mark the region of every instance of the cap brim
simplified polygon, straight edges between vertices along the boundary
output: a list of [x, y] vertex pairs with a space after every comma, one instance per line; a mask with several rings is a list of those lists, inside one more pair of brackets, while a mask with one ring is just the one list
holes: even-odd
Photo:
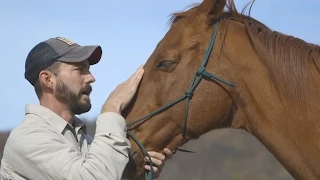
[[100, 61], [102, 54], [102, 48], [99, 46], [79, 46], [77, 47], [76, 47], [64, 54], [58, 59], [57, 60], [64, 62], [81, 62], [88, 59], [90, 65], [92, 65], [97, 63]]

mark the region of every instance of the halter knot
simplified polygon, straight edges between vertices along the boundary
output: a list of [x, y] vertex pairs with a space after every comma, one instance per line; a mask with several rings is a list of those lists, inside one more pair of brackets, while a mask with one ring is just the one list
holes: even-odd
[[196, 74], [198, 75], [196, 76], [198, 76], [202, 75], [205, 71], [205, 66], [204, 68], [203, 66], [199, 68]]
[[189, 90], [184, 94], [189, 98], [192, 98], [193, 94], [193, 91]]

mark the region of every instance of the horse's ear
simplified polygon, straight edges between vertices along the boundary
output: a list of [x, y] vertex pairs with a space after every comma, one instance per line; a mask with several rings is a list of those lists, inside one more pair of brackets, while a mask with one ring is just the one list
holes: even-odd
[[212, 22], [214, 20], [222, 14], [227, 0], [203, 0], [203, 1], [199, 6], [198, 10], [202, 12], [200, 13], [204, 13], [203, 16], [204, 14], [207, 18], [208, 22]]

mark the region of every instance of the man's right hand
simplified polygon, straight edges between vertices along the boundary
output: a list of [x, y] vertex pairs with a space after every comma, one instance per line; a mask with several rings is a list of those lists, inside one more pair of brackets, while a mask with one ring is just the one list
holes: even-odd
[[115, 112], [121, 114], [121, 113], [127, 106], [131, 101], [135, 94], [137, 90], [137, 88], [142, 78], [144, 72], [143, 65], [141, 65], [130, 78], [125, 81], [117, 86], [115, 90], [111, 93], [103, 106], [101, 113], [102, 112]]

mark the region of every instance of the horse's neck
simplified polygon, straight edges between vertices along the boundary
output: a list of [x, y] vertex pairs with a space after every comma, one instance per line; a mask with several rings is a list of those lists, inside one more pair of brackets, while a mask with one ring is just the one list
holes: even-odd
[[[272, 61], [272, 58], [262, 58], [265, 51], [265, 46], [259, 41], [254, 41], [257, 35], [251, 33], [251, 40], [247, 35], [250, 31], [245, 30], [245, 25], [235, 22], [230, 22], [228, 28], [223, 47], [223, 53], [227, 58], [222, 62], [227, 67], [232, 67], [228, 73], [233, 82], [237, 85], [231, 92], [237, 108], [236, 109], [231, 123], [231, 127], [236, 128], [244, 128], [258, 138], [292, 175], [295, 179], [320, 179], [320, 86], [319, 63], [317, 69], [313, 62], [320, 62], [319, 54], [312, 54], [305, 65], [301, 68], [307, 77], [300, 78], [298, 73], [286, 73], [281, 76], [274, 77], [288, 79], [291, 81], [284, 81], [279, 88], [275, 88], [275, 84], [270, 77], [270, 68], [274, 67], [272, 63], [268, 66], [265, 60]], [[295, 100], [288, 104], [283, 103], [282, 95], [277, 91], [289, 83], [293, 88], [295, 77], [303, 83], [308, 78], [306, 95], [307, 103], [307, 108], [301, 109], [295, 105], [299, 104]], [[296, 59], [291, 63], [297, 63], [297, 67], [300, 61]], [[302, 92], [306, 91], [302, 88], [296, 88]], [[255, 50], [251, 48], [254, 44]], [[287, 78], [288, 75], [293, 77]], [[276, 70], [272, 72], [278, 73]]]
[[[273, 89], [272, 91], [272, 85], [268, 86], [269, 82], [252, 83], [248, 82], [246, 86], [249, 89], [242, 89], [238, 104], [239, 108], [235, 115], [235, 118], [234, 122], [242, 121], [246, 129], [256, 137], [257, 137], [281, 163], [296, 179], [320, 179], [320, 94], [320, 88], [319, 83], [310, 83], [308, 103], [309, 105], [307, 111], [302, 111], [301, 109], [284, 105]], [[255, 84], [262, 84], [259, 86]]]

